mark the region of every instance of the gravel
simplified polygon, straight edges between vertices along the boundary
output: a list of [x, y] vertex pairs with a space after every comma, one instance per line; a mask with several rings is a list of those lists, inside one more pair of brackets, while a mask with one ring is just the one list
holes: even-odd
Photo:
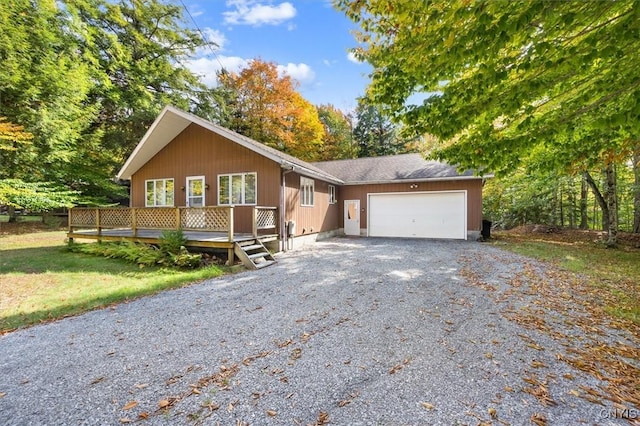
[[[595, 404], [580, 396], [585, 388], [597, 388], [604, 383], [558, 358], [566, 349], [562, 341], [508, 319], [505, 310], [528, 305], [525, 266], [543, 269], [541, 264], [478, 242], [350, 238], [332, 238], [303, 249], [279, 254], [275, 266], [214, 279], [64, 320], [20, 330], [0, 337], [0, 425], [121, 424], [131, 421], [149, 425], [182, 424], [262, 425], [329, 424], [339, 425], [506, 424], [533, 424], [531, 420], [545, 418], [548, 424], [629, 424], [617, 418], [613, 402]], [[637, 346], [632, 337], [612, 328], [605, 331], [606, 338]], [[555, 327], [569, 327], [558, 312], [546, 313]], [[508, 291], [514, 278], [524, 281], [517, 292]], [[579, 306], [574, 306], [569, 315], [587, 315]]]

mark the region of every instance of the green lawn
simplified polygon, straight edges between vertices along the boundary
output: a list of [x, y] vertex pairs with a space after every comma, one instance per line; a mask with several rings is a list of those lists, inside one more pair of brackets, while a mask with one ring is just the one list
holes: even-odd
[[[41, 222], [42, 220], [42, 216], [39, 216], [22, 215], [18, 216], [18, 221], [23, 222]], [[4, 222], [8, 222], [9, 218], [9, 216], [5, 214], [1, 214], [3, 215], [0, 215], [0, 223]]]
[[140, 269], [137, 265], [124, 261], [68, 252], [65, 247], [65, 231], [53, 231], [0, 236], [0, 333], [17, 328], [80, 313], [167, 289], [180, 287], [193, 282], [221, 275], [224, 269], [212, 266], [196, 270], [182, 271], [152, 267]]
[[585, 237], [585, 233], [567, 231], [562, 234], [515, 235], [508, 233], [497, 233], [494, 243], [504, 249], [552, 263], [569, 271], [582, 274], [588, 278], [591, 289], [599, 295], [593, 300], [601, 300], [601, 308], [615, 317], [630, 320], [640, 326], [640, 250], [628, 247], [617, 249], [608, 249], [594, 238]]

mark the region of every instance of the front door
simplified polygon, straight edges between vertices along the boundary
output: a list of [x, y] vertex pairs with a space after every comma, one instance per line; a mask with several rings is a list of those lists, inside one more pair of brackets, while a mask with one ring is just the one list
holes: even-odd
[[199, 176], [195, 177], [187, 177], [187, 182], [186, 207], [203, 207], [205, 204], [205, 195], [204, 191], [205, 187], [205, 180], [204, 176]]
[[345, 235], [349, 235], [360, 236], [360, 200], [344, 200], [344, 231]]

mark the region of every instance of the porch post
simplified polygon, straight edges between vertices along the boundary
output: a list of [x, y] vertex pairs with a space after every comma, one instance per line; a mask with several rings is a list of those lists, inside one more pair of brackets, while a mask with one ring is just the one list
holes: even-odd
[[131, 208], [131, 223], [133, 235], [133, 237], [137, 237], [137, 208]]
[[102, 241], [100, 237], [101, 237], [101, 233], [102, 229], [101, 225], [100, 208], [96, 208], [96, 217], [97, 233], [97, 237], [98, 235], [97, 241], [100, 242]]
[[181, 219], [181, 211], [180, 207], [176, 207], [175, 224], [175, 230], [176, 230], [180, 229]]
[[231, 242], [235, 241], [234, 240], [234, 208], [229, 206], [228, 211], [228, 240]]
[[[229, 206], [228, 211], [228, 236], [229, 242], [234, 243], [234, 208]], [[234, 265], [235, 255], [233, 245], [228, 248], [228, 260], [227, 262], [230, 267]]]
[[257, 213], [258, 209], [255, 205], [252, 211], [252, 234], [254, 238], [257, 238], [258, 234], [257, 217], [258, 217]]
[[[73, 208], [69, 208], [68, 211], [68, 234], [71, 234], [73, 231], [72, 222], [73, 216]], [[69, 243], [73, 243], [73, 238], [71, 237], [68, 238]]]

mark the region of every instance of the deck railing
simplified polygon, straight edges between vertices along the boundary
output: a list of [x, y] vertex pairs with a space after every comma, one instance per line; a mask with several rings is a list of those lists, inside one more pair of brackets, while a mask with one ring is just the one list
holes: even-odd
[[[224, 232], [228, 233], [229, 241], [233, 241], [234, 227], [234, 206], [210, 206], [208, 207], [155, 207], [133, 208], [120, 207], [106, 208], [73, 208], [69, 210], [69, 232], [73, 233], [73, 229], [82, 228], [96, 229], [100, 236], [103, 229], [131, 229], [135, 237], [139, 229], [175, 230], [179, 229], [193, 231]], [[255, 206], [253, 210], [253, 218], [252, 235], [257, 238], [259, 230], [272, 229], [276, 232], [278, 221], [277, 208]]]
[[271, 229], [277, 230], [278, 218], [277, 211], [277, 207], [260, 207], [256, 206], [253, 210], [253, 217], [252, 221], [253, 225], [252, 233], [254, 237], [257, 237], [260, 230]]

